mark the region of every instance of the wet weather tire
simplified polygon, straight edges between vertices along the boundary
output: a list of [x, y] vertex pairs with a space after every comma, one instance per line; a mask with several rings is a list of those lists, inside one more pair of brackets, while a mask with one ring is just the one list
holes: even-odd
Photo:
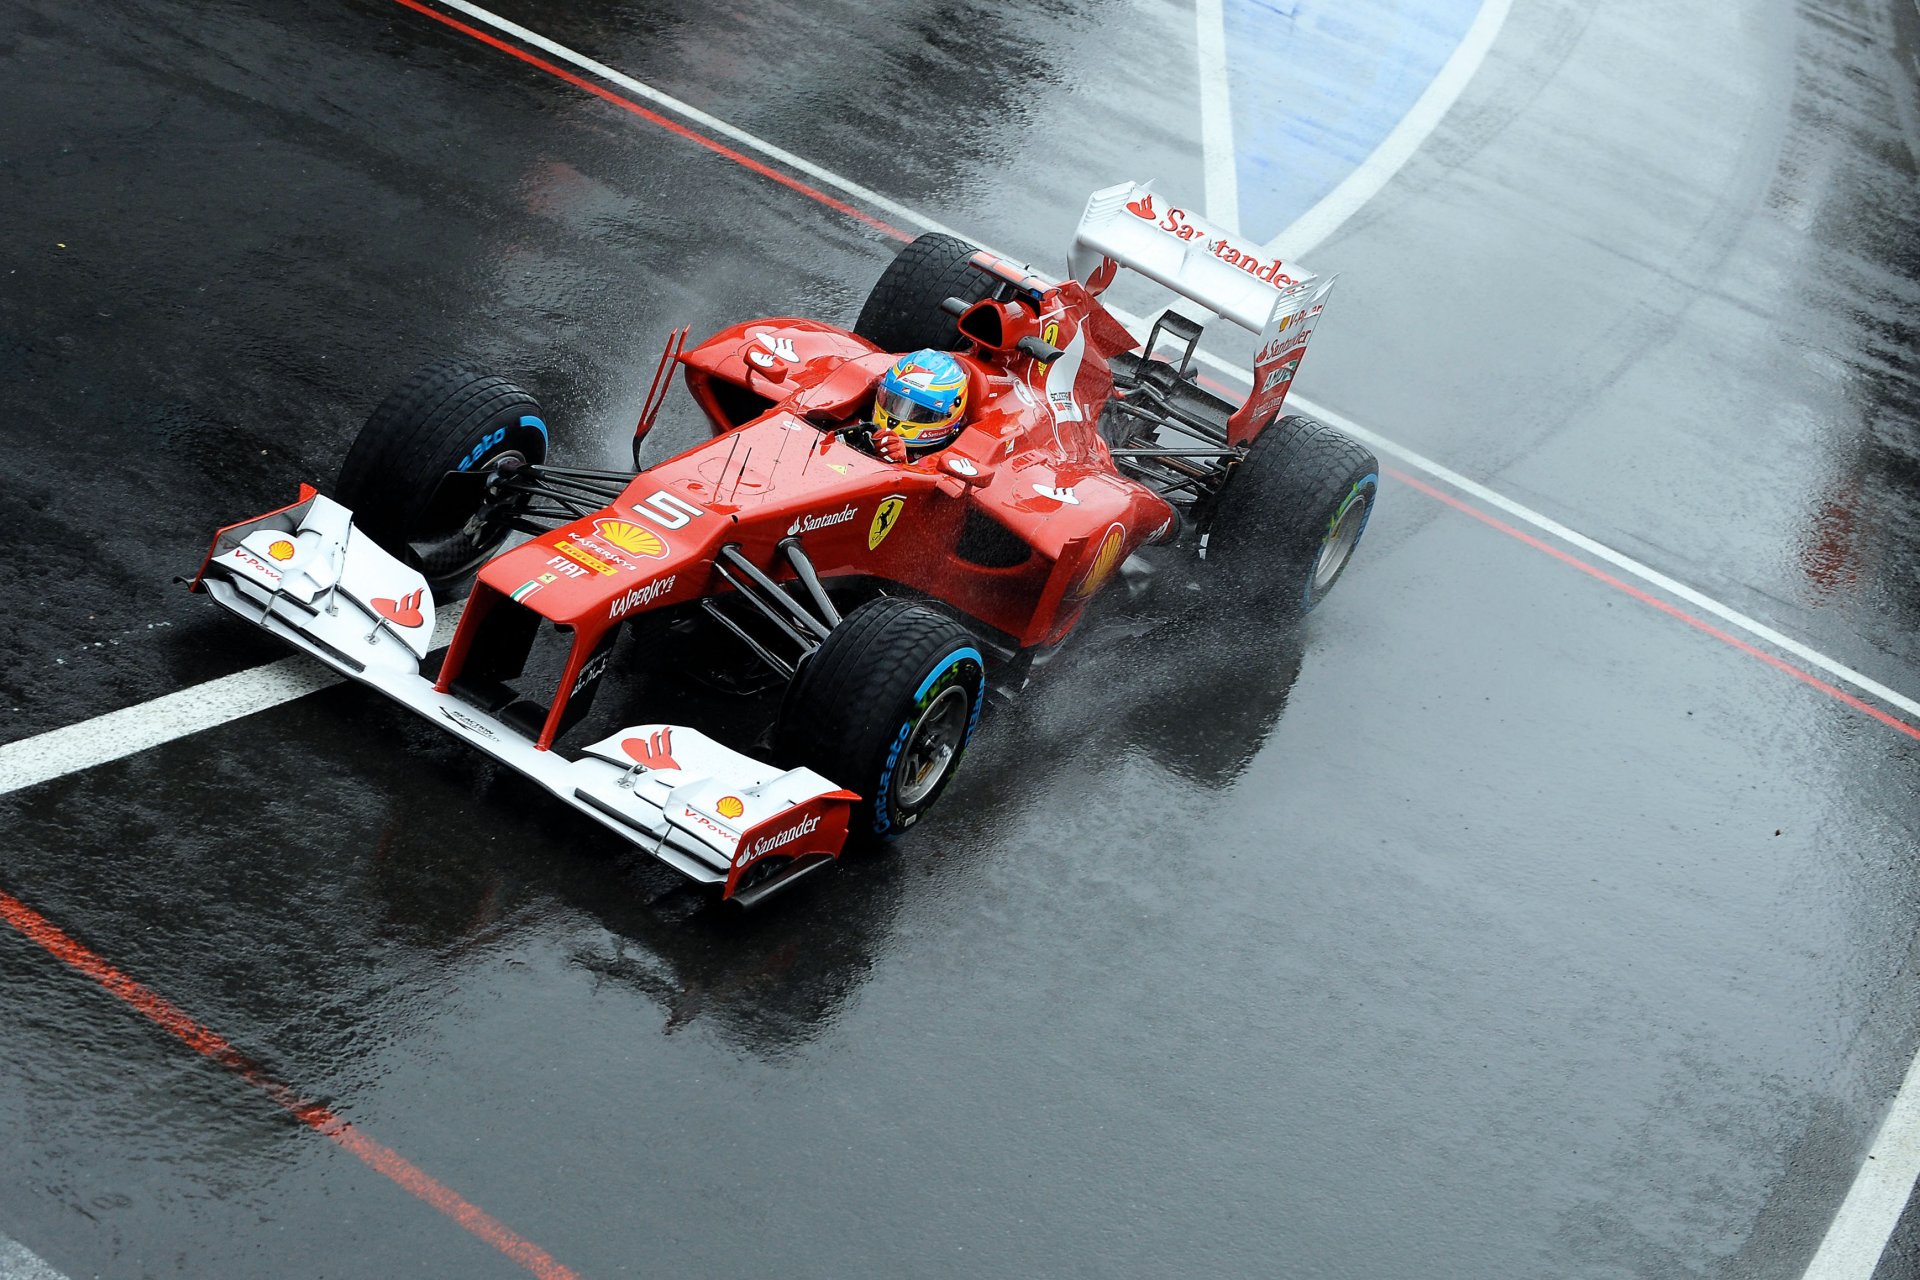
[[356, 526], [390, 552], [419, 568], [436, 590], [459, 582], [495, 552], [507, 536], [512, 504], [495, 503], [481, 527], [468, 532], [469, 521], [487, 505], [481, 486], [448, 482], [449, 472], [475, 474], [545, 459], [549, 437], [541, 406], [518, 385], [462, 362], [441, 361], [416, 371], [373, 411], [344, 458], [334, 496], [353, 511]]
[[1326, 596], [1347, 566], [1370, 515], [1378, 490], [1378, 462], [1370, 451], [1338, 431], [1307, 417], [1291, 416], [1272, 424], [1256, 438], [1244, 459], [1233, 467], [1216, 501], [1207, 530], [1206, 561], [1222, 601], [1264, 618], [1279, 620], [1304, 615]]
[[882, 597], [851, 612], [806, 661], [789, 687], [776, 729], [778, 752], [790, 763], [810, 767], [863, 797], [854, 805], [850, 834], [856, 842], [871, 844], [898, 837], [932, 807], [950, 781], [977, 726], [986, 688], [982, 653], [963, 627], [947, 616], [905, 601]]
[[880, 276], [852, 330], [886, 352], [903, 353], [924, 348], [956, 351], [964, 344], [953, 317], [941, 308], [947, 297], [958, 297], [969, 303], [987, 298], [996, 288], [993, 278], [967, 265], [977, 247], [949, 234], [925, 233], [903, 247]]

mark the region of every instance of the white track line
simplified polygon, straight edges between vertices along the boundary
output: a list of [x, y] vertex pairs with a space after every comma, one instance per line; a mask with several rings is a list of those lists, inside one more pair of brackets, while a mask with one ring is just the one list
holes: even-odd
[[0, 1280], [67, 1280], [67, 1278], [24, 1247], [4, 1235], [0, 1235]]
[[1871, 1280], [1920, 1175], [1920, 1059], [1915, 1058], [1855, 1180], [1804, 1275], [1804, 1280]]
[[207, 682], [136, 705], [0, 746], [0, 795], [128, 756], [296, 699], [340, 681], [333, 670], [301, 654]]
[[1507, 17], [1512, 0], [1485, 0], [1462, 42], [1400, 123], [1351, 174], [1326, 196], [1286, 227], [1266, 247], [1266, 253], [1297, 259], [1308, 254], [1373, 197], [1410, 158], [1441, 120], [1479, 69]]
[[[1443, 483], [1653, 586], [1815, 668], [1920, 720], [1920, 702], [1637, 560], [1364, 427], [1345, 416], [1300, 396], [1289, 401], [1310, 414]], [[1202, 352], [1201, 359], [1247, 382], [1248, 374]]]
[[922, 228], [962, 237], [961, 233], [867, 187], [794, 154], [668, 94], [464, 0], [436, 0], [446, 8], [453, 9], [586, 72], [629, 91], [633, 95], [774, 161]]
[[[278, 706], [339, 683], [345, 678], [306, 655], [297, 655], [189, 687], [152, 700], [0, 746], [0, 796], [131, 755]], [[465, 601], [437, 609], [433, 646], [448, 644]]]
[[1229, 66], [1224, 25], [1223, 0], [1196, 0], [1196, 42], [1206, 211], [1208, 219], [1222, 229], [1237, 236], [1239, 232], [1239, 200], [1237, 184], [1237, 160], [1230, 103]]

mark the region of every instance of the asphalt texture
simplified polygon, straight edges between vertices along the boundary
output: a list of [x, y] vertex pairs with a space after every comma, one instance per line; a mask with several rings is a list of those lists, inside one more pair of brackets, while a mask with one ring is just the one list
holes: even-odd
[[[245, 1054], [255, 1073], [326, 1106], [580, 1275], [1134, 1275], [1796, 1278], [1807, 1265], [1919, 1043], [1916, 740], [1391, 478], [1349, 573], [1302, 628], [1252, 637], [1103, 613], [983, 735], [935, 815], [889, 856], [858, 859], [739, 919], [405, 712], [348, 686], [0, 798], [0, 887]], [[888, 236], [395, 2], [0, 4], [0, 356], [8, 463], [0, 490], [0, 741], [15, 741], [284, 655], [182, 587], [216, 527], [329, 481], [365, 413], [410, 369], [441, 354], [480, 358], [538, 392], [570, 462], [619, 465], [664, 333], [775, 313], [850, 320], [894, 247]], [[1302, 392], [1911, 694], [1920, 688], [1920, 421], [1913, 389], [1920, 308], [1920, 105], [1907, 0], [1675, 6], [1517, 3], [1485, 66], [1412, 162], [1310, 259], [1343, 279], [1302, 373]], [[510, 5], [505, 16], [996, 246], [1056, 269], [1086, 191], [1131, 176], [1196, 194], [1203, 184], [1192, 11], [1155, 3], [755, 6]], [[521, 1267], [8, 928], [0, 933], [0, 1230], [68, 1276], [516, 1275]], [[699, 429], [683, 396], [660, 427], [662, 449]], [[1876, 1280], [1913, 1273], [1910, 1221]]]

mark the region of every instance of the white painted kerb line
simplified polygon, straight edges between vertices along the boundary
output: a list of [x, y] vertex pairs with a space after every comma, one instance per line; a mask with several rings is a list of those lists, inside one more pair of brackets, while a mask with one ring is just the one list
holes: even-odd
[[[1675, 597], [1852, 687], [1920, 720], [1920, 702], [1647, 565], [1370, 430], [1339, 413], [1297, 395], [1290, 402], [1315, 417], [1467, 495]], [[1200, 358], [1246, 382], [1247, 374], [1201, 351]]]
[[303, 655], [247, 670], [0, 747], [0, 795], [133, 755], [176, 739], [280, 705], [340, 681], [331, 669]]
[[638, 98], [666, 110], [780, 164], [922, 228], [962, 238], [961, 233], [879, 193], [745, 131], [698, 108], [464, 0], [436, 1], [594, 76], [625, 89]]

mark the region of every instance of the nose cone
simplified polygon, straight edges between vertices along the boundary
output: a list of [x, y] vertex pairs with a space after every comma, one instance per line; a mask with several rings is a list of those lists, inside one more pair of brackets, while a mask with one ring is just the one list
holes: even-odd
[[635, 610], [660, 606], [679, 596], [695, 598], [706, 575], [696, 570], [710, 560], [711, 548], [696, 529], [665, 530], [617, 508], [573, 522], [502, 554], [483, 568], [480, 581], [557, 624], [573, 627], [616, 620]]

